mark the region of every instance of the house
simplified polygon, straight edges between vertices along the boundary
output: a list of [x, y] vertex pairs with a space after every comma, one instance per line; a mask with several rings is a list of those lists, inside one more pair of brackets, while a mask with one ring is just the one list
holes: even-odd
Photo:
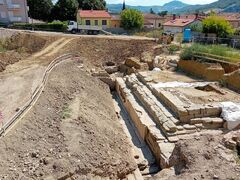
[[144, 18], [144, 27], [147, 28], [152, 28], [156, 29], [158, 28], [162, 28], [162, 26], [164, 22], [165, 18], [161, 16], [154, 14], [149, 13], [145, 13], [143, 14]]
[[240, 28], [240, 13], [222, 13], [218, 15], [222, 17], [225, 19], [231, 24], [233, 28], [238, 29]]
[[121, 18], [119, 14], [111, 14], [111, 28], [120, 28], [121, 24]]
[[28, 11], [27, 1], [25, 0], [0, 0], [0, 22], [8, 24], [17, 22], [19, 23], [25, 22], [23, 23], [29, 22]]
[[201, 19], [199, 19], [198, 15], [195, 15], [193, 18], [192, 16], [186, 17], [180, 17], [182, 16], [177, 17], [176, 15], [173, 15], [173, 19], [168, 21], [163, 24], [163, 28], [165, 33], [174, 33], [172, 34], [182, 33], [185, 29], [189, 28], [192, 24], [201, 22]]
[[111, 16], [107, 11], [103, 10], [79, 10], [77, 17], [78, 24], [90, 26], [98, 26], [104, 28], [102, 29], [110, 28], [111, 26]]

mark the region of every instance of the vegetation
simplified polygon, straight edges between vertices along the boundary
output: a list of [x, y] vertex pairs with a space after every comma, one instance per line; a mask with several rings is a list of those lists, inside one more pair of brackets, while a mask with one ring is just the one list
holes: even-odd
[[180, 47], [179, 46], [174, 44], [170, 44], [167, 49], [168, 49], [170, 55], [171, 54], [175, 54], [173, 53], [180, 50]]
[[31, 18], [45, 21], [49, 21], [51, 18], [51, 13], [53, 6], [53, 4], [51, 0], [27, 0], [27, 1], [29, 8], [29, 14]]
[[203, 30], [203, 28], [202, 23], [193, 23], [195, 24], [191, 24], [189, 28], [193, 31], [196, 32], [202, 32]]
[[159, 29], [155, 29], [157, 30], [145, 31], [144, 30], [136, 32], [132, 35], [141, 36], [152, 38], [160, 38], [162, 36], [163, 30]]
[[57, 20], [63, 21], [70, 20], [76, 20], [76, 16], [78, 11], [78, 7], [79, 5], [77, 0], [58, 0], [58, 1], [55, 5], [52, 11], [52, 17]]
[[234, 30], [228, 21], [226, 21], [223, 17], [215, 16], [211, 16], [203, 20], [203, 33], [213, 33], [217, 35], [217, 37], [227, 37], [228, 35], [232, 35], [234, 32]]
[[189, 60], [193, 58], [194, 53], [198, 52], [199, 53], [205, 53], [209, 54], [223, 57], [227, 58], [231, 58], [227, 61], [236, 62], [240, 62], [240, 51], [232, 48], [219, 45], [209, 45], [193, 44], [192, 46], [188, 47], [184, 47], [184, 49], [180, 55], [181, 59], [185, 60]]
[[150, 8], [150, 14], [156, 14], [153, 9], [154, 8]]
[[78, 0], [79, 5], [79, 9], [88, 10], [92, 10], [90, 9], [97, 10], [102, 10], [106, 9], [106, 1], [104, 0]]
[[124, 29], [129, 30], [134, 30], [141, 29], [143, 27], [144, 23], [144, 18], [141, 12], [137, 10], [133, 9], [124, 9], [126, 10], [122, 11], [121, 16], [121, 25]]
[[63, 32], [67, 30], [67, 22], [54, 21], [50, 23], [46, 23], [34, 24], [33, 25], [28, 23], [16, 23], [11, 26], [12, 28], [21, 29], [32, 29], [32, 28], [36, 30], [54, 31], [56, 31]]
[[160, 16], [164, 16], [168, 14], [168, 11], [162, 11], [157, 14]]
[[6, 50], [5, 45], [3, 44], [5, 44], [4, 41], [5, 40], [0, 40], [0, 52], [5, 52]]

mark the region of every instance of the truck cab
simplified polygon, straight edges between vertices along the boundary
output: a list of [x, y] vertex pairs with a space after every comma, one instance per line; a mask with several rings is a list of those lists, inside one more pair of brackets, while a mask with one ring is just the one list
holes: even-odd
[[73, 21], [69, 21], [67, 30], [70, 32], [73, 32], [74, 34], [73, 30], [74, 32], [75, 30], [75, 34], [77, 29], [78, 29], [78, 25], [77, 22]]

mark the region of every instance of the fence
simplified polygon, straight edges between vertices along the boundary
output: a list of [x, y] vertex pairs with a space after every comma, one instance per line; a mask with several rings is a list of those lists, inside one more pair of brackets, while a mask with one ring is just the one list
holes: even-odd
[[220, 44], [226, 46], [232, 47], [233, 48], [240, 49], [240, 36], [238, 39], [237, 37], [231, 38], [221, 38], [210, 36], [210, 37], [194, 36], [192, 38], [192, 42], [194, 42], [204, 44]]

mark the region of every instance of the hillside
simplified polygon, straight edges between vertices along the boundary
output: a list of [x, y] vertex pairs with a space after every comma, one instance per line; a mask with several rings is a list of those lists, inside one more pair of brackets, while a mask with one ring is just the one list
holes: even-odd
[[[142, 12], [146, 12], [144, 13], [150, 12], [150, 9], [154, 9], [152, 10], [157, 13], [163, 11], [173, 12], [174, 11], [178, 9], [180, 9], [189, 6], [189, 5], [177, 0], [174, 0], [174, 1], [167, 3], [162, 6], [156, 6], [158, 5], [152, 6], [132, 6], [128, 5], [126, 6], [127, 8], [136, 9]], [[122, 4], [107, 4], [107, 7], [110, 12], [119, 13], [122, 9]]]
[[[211, 9], [217, 9], [221, 11], [228, 12], [240, 12], [240, 0], [219, 0], [215, 2], [209, 4], [203, 5], [189, 5], [184, 3], [180, 1], [174, 0], [174, 1], [167, 3], [162, 6], [131, 6], [127, 5], [127, 9], [128, 8], [136, 9], [142, 12], [149, 12], [151, 8], [152, 8], [154, 12], [167, 11], [170, 13], [178, 13], [176, 14], [185, 13], [193, 13], [197, 11], [207, 11]], [[122, 4], [108, 4], [107, 7], [108, 8], [110, 12], [118, 13], [120, 12], [122, 8]]]
[[193, 5], [187, 6], [177, 10], [177, 13], [189, 13], [197, 11], [207, 11], [211, 9], [218, 9], [225, 12], [240, 12], [240, 1], [238, 0], [218, 0], [218, 1], [205, 5]]

